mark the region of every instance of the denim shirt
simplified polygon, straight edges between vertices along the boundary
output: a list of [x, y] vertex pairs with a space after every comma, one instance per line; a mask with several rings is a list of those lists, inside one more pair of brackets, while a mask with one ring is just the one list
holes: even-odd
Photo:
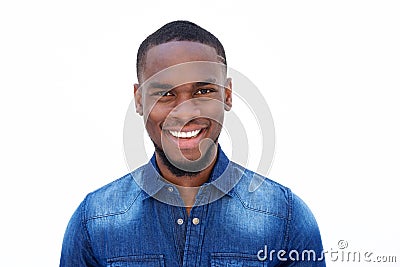
[[[277, 183], [248, 170], [238, 164], [231, 162], [219, 147], [217, 160], [208, 182], [201, 186], [197, 195], [195, 204], [188, 215], [176, 187], [165, 181], [159, 174], [154, 154], [149, 163], [88, 195], [73, 214], [65, 233], [60, 263], [62, 267], [99, 266], [115, 267], [162, 266], [228, 266], [232, 267], [275, 266], [325, 266], [322, 244], [316, 220], [304, 202], [287, 188]], [[256, 188], [252, 188], [252, 182], [261, 180]]]

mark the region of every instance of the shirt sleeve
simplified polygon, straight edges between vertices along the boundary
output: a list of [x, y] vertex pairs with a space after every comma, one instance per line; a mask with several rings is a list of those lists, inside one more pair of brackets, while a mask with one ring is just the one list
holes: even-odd
[[287, 238], [286, 263], [281, 266], [310, 267], [326, 267], [324, 253], [321, 237], [318, 225], [316, 220], [310, 209], [308, 207], [299, 197], [292, 193], [292, 203], [289, 216]]
[[68, 225], [64, 236], [61, 255], [60, 262], [60, 267], [69, 267], [73, 266], [80, 267], [94, 267], [99, 266], [93, 254], [92, 248], [91, 248], [89, 236], [87, 232], [84, 217], [86, 198], [80, 205], [74, 213], [70, 220]]

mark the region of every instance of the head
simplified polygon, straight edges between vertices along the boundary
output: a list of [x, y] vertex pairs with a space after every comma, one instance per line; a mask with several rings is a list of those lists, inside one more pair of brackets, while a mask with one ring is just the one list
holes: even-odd
[[152, 47], [174, 41], [186, 41], [200, 43], [208, 46], [214, 48], [219, 60], [222, 64], [227, 65], [226, 57], [224, 48], [220, 41], [212, 34], [194, 23], [187, 21], [173, 21], [163, 26], [145, 39], [141, 44], [138, 50], [137, 55], [136, 67], [137, 73], [137, 78], [140, 83], [144, 81], [142, 76], [145, 66], [147, 53]]
[[215, 159], [217, 145], [222, 126], [225, 110], [229, 110], [232, 104], [231, 83], [230, 79], [226, 77], [226, 59], [223, 46], [216, 37], [196, 24], [186, 21], [175, 21], [165, 25], [145, 39], [139, 48], [137, 58], [137, 75], [139, 83], [135, 84], [135, 97], [136, 111], [144, 117], [146, 130], [155, 146], [157, 157], [177, 176], [194, 176], [210, 165]]

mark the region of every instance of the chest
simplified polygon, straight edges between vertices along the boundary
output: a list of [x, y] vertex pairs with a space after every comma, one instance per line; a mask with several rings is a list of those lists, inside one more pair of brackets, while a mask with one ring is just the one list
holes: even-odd
[[131, 215], [129, 211], [123, 214], [101, 218], [89, 222], [87, 227], [93, 244], [94, 253], [105, 266], [201, 266], [268, 266], [265, 261], [260, 261], [257, 257], [257, 253], [267, 245], [270, 249], [278, 249], [283, 247], [286, 224], [286, 219], [244, 208], [241, 204], [230, 201], [221, 201], [206, 205], [194, 207], [189, 215], [184, 207], [177, 207], [166, 205], [145, 204], [139, 213]]

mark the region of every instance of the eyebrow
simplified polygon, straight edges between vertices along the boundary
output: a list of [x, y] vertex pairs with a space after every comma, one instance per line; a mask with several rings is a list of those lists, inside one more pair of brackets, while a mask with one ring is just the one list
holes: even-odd
[[211, 84], [215, 85], [216, 83], [216, 79], [214, 78], [208, 78], [210, 79], [205, 79], [207, 80], [201, 82], [197, 82], [196, 81], [195, 86], [199, 87]]
[[[157, 89], [170, 90], [177, 86], [175, 86], [170, 84], [157, 82], [152, 82], [149, 84], [149, 88], [153, 89]], [[216, 79], [214, 78], [209, 78], [204, 81], [194, 83], [196, 84], [194, 85], [198, 87], [212, 84], [216, 84]]]
[[153, 82], [149, 84], [149, 88], [159, 89], [163, 89], [168, 90], [174, 88], [174, 86], [170, 84], [155, 82]]

